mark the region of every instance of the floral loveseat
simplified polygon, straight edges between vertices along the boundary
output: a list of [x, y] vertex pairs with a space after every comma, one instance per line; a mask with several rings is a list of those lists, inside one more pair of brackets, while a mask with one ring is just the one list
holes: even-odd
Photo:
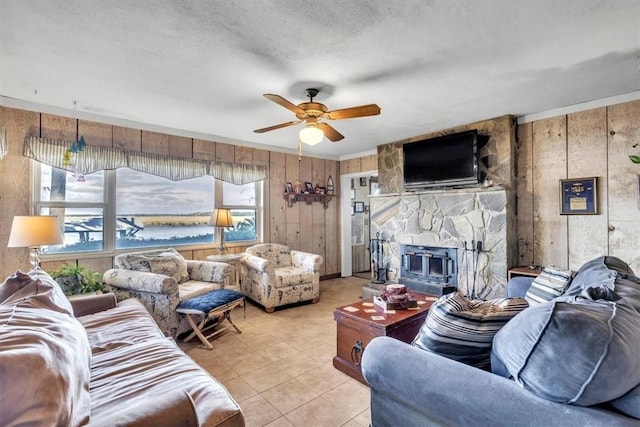
[[[224, 288], [233, 268], [228, 264], [219, 262], [186, 260], [173, 248], [168, 248], [128, 253], [116, 256], [114, 260], [114, 268], [104, 272], [103, 279], [119, 301], [130, 298], [136, 298], [142, 302], [166, 336], [175, 337], [192, 329], [184, 315], [174, 311], [181, 301]], [[198, 323], [201, 319], [194, 319]]]
[[242, 271], [241, 290], [244, 295], [264, 306], [266, 311], [270, 313], [280, 306], [310, 300], [315, 303], [319, 301], [320, 290], [319, 283], [319, 269], [323, 262], [322, 256], [300, 251], [292, 250], [287, 246], [279, 244], [266, 244], [253, 245], [245, 250], [245, 255], [242, 260]]

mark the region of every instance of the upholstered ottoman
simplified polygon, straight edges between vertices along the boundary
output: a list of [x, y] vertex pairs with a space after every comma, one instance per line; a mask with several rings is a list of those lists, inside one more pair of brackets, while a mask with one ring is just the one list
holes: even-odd
[[[196, 335], [208, 349], [214, 348], [209, 341], [232, 327], [239, 333], [242, 331], [234, 324], [231, 318], [231, 310], [244, 303], [244, 297], [241, 293], [227, 289], [219, 289], [199, 296], [182, 301], [177, 307], [176, 312], [185, 314], [189, 323], [194, 331], [184, 339], [185, 343]], [[213, 327], [220, 325], [226, 319], [229, 324], [208, 335], [204, 335], [205, 331]], [[195, 315], [202, 316], [201, 323], [196, 323], [193, 317]], [[209, 320], [214, 320], [218, 321], [205, 327]], [[245, 316], [246, 314], [246, 305], [245, 307]]]

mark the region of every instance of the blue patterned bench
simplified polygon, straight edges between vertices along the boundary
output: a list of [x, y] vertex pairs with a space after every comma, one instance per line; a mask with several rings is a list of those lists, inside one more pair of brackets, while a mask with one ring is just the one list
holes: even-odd
[[[243, 294], [229, 289], [220, 289], [209, 292], [205, 294], [182, 301], [175, 310], [179, 313], [185, 314], [189, 323], [193, 329], [192, 333], [184, 339], [185, 343], [196, 335], [208, 349], [214, 348], [209, 341], [224, 332], [232, 326], [239, 334], [241, 331], [233, 322], [231, 318], [231, 310], [238, 306], [243, 304], [244, 300]], [[208, 335], [204, 335], [205, 331], [213, 327], [220, 325], [225, 318], [229, 324]], [[210, 319], [215, 319], [219, 321], [211, 325], [205, 327], [205, 325]], [[194, 320], [193, 315], [203, 316], [199, 324]]]

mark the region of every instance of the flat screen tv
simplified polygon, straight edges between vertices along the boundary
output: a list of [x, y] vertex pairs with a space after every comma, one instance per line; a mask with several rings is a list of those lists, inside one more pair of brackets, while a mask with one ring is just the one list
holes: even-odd
[[403, 144], [404, 168], [404, 188], [409, 191], [419, 189], [439, 187], [467, 186], [479, 183], [478, 164], [478, 136], [476, 130], [464, 132], [410, 143]]

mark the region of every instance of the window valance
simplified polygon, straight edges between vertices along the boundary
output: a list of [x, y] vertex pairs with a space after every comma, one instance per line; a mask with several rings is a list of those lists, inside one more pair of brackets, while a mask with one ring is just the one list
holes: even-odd
[[24, 156], [53, 167], [85, 175], [101, 170], [111, 170], [123, 167], [177, 181], [208, 175], [220, 180], [233, 184], [240, 185], [267, 179], [267, 168], [263, 165], [254, 165], [218, 162], [131, 151], [116, 148], [86, 145], [81, 151], [73, 152], [71, 161], [65, 161], [65, 152], [67, 156], [74, 146], [74, 142], [36, 137], [26, 137], [24, 145]]

